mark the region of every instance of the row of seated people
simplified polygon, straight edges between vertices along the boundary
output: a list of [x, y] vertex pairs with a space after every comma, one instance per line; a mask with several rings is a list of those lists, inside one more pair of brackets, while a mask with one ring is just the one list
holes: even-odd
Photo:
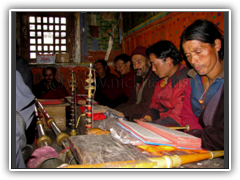
[[[147, 121], [166, 126], [183, 126], [190, 125], [190, 130], [188, 133], [201, 138], [203, 148], [211, 150], [220, 150], [224, 149], [224, 54], [224, 41], [223, 36], [217, 26], [210, 22], [205, 20], [198, 20], [185, 29], [181, 37], [180, 52], [170, 41], [162, 40], [147, 48], [140, 46], [136, 47], [132, 52], [130, 57], [124, 54], [119, 56], [114, 59], [115, 70], [120, 74], [120, 80], [114, 75], [109, 73], [108, 66], [104, 60], [96, 61], [95, 66], [97, 77], [97, 87], [96, 98], [101, 103], [122, 112], [128, 121]], [[186, 66], [180, 63], [183, 57], [190, 65], [190, 69]], [[135, 74], [131, 70], [131, 63]]]
[[[184, 126], [189, 125], [191, 130], [187, 133], [202, 138], [202, 147], [211, 150], [220, 150], [224, 149], [224, 74], [223, 46], [224, 42], [223, 36], [217, 26], [210, 22], [205, 20], [198, 20], [185, 29], [181, 37], [180, 52], [171, 41], [162, 40], [154, 44], [148, 48], [141, 46], [136, 47], [129, 56], [125, 54], [121, 54], [114, 59], [115, 70], [119, 73], [120, 79], [115, 75], [110, 73], [110, 69], [105, 60], [99, 60], [94, 63], [96, 75], [96, 90], [94, 98], [99, 104], [108, 106], [122, 112], [128, 121], [147, 121], [166, 126]], [[69, 95], [62, 83], [59, 84], [54, 78], [56, 70], [49, 68], [43, 71], [44, 80], [36, 87], [35, 95], [40, 98], [45, 98], [58, 96], [58, 99]], [[191, 65], [191, 69], [181, 63], [183, 57]], [[59, 93], [56, 92], [53, 87], [58, 87]]]

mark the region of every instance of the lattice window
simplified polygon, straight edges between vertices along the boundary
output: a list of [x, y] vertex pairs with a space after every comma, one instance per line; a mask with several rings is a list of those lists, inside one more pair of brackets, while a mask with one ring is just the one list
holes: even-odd
[[66, 23], [67, 19], [68, 18], [59, 16], [60, 17], [46, 16], [29, 16], [29, 33], [30, 53], [30, 59], [36, 59], [37, 54], [56, 54], [61, 53], [63, 54], [67, 52], [66, 38], [67, 22]]

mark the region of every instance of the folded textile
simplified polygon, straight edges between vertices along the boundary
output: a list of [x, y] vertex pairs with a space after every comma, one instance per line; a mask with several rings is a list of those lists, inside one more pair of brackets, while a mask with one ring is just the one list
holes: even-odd
[[59, 155], [52, 147], [48, 146], [45, 146], [41, 147], [35, 150], [31, 156], [26, 164], [26, 167], [29, 168], [38, 168], [39, 165], [45, 160], [49, 158], [55, 158], [59, 157]]
[[[106, 117], [103, 113], [94, 113], [93, 116], [93, 120], [95, 121], [99, 120], [103, 120], [107, 118]], [[85, 114], [86, 107], [84, 106], [80, 106], [80, 109], [83, 114]]]

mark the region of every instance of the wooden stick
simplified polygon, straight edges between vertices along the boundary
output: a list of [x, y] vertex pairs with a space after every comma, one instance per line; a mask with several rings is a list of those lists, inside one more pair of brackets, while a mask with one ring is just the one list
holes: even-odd
[[188, 133], [189, 129], [189, 125], [188, 124], [184, 127], [169, 127], [167, 128], [178, 130], [186, 130]]
[[98, 164], [94, 164], [78, 165], [71, 165], [65, 164], [58, 167], [59, 168], [152, 168], [158, 164], [155, 162], [144, 160], [129, 160], [131, 161], [127, 161], [111, 162]]
[[165, 155], [161, 157], [151, 158], [147, 159], [151, 161], [150, 162], [146, 160], [138, 160], [126, 161], [112, 162], [97, 164], [76, 165], [72, 165], [64, 164], [58, 167], [59, 168], [176, 168], [184, 164], [195, 162], [207, 159], [212, 159], [218, 157], [224, 156], [224, 151], [208, 151], [210, 152], [203, 153], [199, 153], [184, 155], [177, 155], [169, 156]]

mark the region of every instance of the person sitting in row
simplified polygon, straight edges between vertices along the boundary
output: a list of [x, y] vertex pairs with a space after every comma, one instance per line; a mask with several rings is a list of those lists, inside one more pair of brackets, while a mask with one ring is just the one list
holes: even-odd
[[114, 59], [115, 69], [119, 74], [121, 78], [119, 78], [113, 74], [110, 73], [110, 69], [107, 64], [108, 63], [104, 60], [99, 60], [95, 62], [94, 66], [96, 74], [97, 79], [95, 96], [94, 100], [98, 102], [101, 105], [105, 105], [111, 108], [115, 108], [121, 104], [127, 102], [131, 95], [131, 90], [133, 89], [134, 85], [135, 74], [131, 67], [131, 57], [126, 54], [121, 54]]
[[102, 59], [103, 60], [99, 60], [94, 63], [94, 66], [96, 74], [96, 89], [94, 97], [94, 100], [98, 102], [100, 105], [104, 105], [110, 107], [110, 108], [114, 108], [115, 106], [114, 100], [119, 96], [119, 84], [118, 77], [110, 72], [110, 69], [106, 61]]
[[64, 86], [62, 82], [58, 82], [55, 77], [56, 72], [56, 68], [54, 67], [45, 67], [42, 72], [44, 79], [40, 81], [40, 83], [34, 86], [34, 90], [33, 91], [35, 96], [39, 99], [61, 99], [67, 96], [69, 96], [69, 94]]
[[118, 99], [116, 99], [115, 103], [115, 107], [116, 107], [121, 104], [127, 102], [131, 96], [131, 92], [134, 87], [134, 83], [135, 75], [133, 68], [132, 70], [131, 61], [131, 57], [126, 54], [122, 54], [115, 57], [114, 62], [115, 70], [120, 74], [119, 83], [119, 88], [120, 90]]
[[135, 85], [131, 92], [131, 95], [129, 99], [126, 103], [121, 104], [115, 109], [123, 113], [125, 117], [126, 118], [130, 121], [134, 121], [132, 120], [136, 118], [141, 118], [143, 113], [145, 113], [148, 109], [150, 105], [156, 82], [161, 79], [158, 78], [158, 77], [152, 70], [151, 64], [149, 60], [149, 56], [146, 55], [146, 52], [147, 48], [142, 46], [138, 46], [132, 51], [131, 55], [131, 59], [136, 76], [135, 81]]
[[223, 36], [216, 25], [206, 20], [197, 20], [192, 24], [186, 28], [182, 34], [181, 43], [181, 50], [185, 58], [191, 65], [194, 69], [189, 70], [188, 74], [191, 79], [186, 89], [186, 95], [181, 113], [182, 125], [189, 124], [190, 130], [188, 133], [193, 135], [202, 139], [202, 148], [210, 150], [224, 150], [224, 59], [224, 41]]
[[158, 75], [161, 80], [157, 82], [150, 106], [149, 110], [145, 113], [143, 117], [139, 119], [135, 119], [135, 122], [140, 121], [148, 121], [162, 125], [167, 126], [182, 126], [180, 115], [182, 108], [185, 95], [185, 89], [190, 79], [186, 76], [189, 69], [184, 65], [180, 63], [182, 57], [180, 53], [171, 41], [164, 40], [156, 43], [147, 49], [147, 54], [150, 58], [150, 62], [152, 63], [152, 70]]

